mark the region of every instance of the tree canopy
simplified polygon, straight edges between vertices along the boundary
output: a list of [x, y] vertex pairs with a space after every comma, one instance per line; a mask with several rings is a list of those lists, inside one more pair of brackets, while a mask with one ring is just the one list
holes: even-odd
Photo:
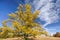
[[[2, 23], [3, 27], [1, 28], [0, 29], [1, 30], [0, 34], [0, 38], [6, 38], [11, 37], [15, 37], [24, 36], [22, 37], [34, 36], [43, 34], [47, 35], [47, 32], [45, 31], [44, 30], [41, 26], [41, 25], [36, 22], [33, 21], [38, 17], [39, 13], [39, 10], [36, 10], [36, 11], [32, 13], [31, 10], [31, 6], [28, 4], [22, 5], [20, 4], [16, 12], [15, 13], [11, 13], [9, 14], [9, 18], [8, 19], [3, 21]], [[11, 28], [6, 24], [9, 22], [10, 22], [10, 24]]]

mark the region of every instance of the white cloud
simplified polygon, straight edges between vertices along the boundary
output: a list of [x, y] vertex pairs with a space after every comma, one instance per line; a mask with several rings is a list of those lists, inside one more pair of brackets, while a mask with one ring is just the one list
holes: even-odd
[[49, 27], [49, 29], [45, 27], [48, 25], [52, 23], [54, 23], [58, 22], [59, 18], [59, 16], [58, 16], [60, 13], [60, 0], [57, 0], [56, 3], [51, 2], [55, 0], [33, 0], [33, 4], [32, 2], [29, 2], [31, 0], [27, 1], [27, 0], [25, 1], [28, 2], [30, 4], [31, 4], [32, 8], [35, 8], [35, 10], [38, 10], [39, 8], [40, 12], [40, 13], [38, 17], [40, 17], [41, 21], [45, 21], [46, 23], [43, 25], [42, 25], [44, 29], [47, 29], [45, 30], [49, 32], [49, 35], [51, 33], [52, 34], [56, 32], [53, 32], [57, 29], [53, 28], [55, 29], [50, 29]]
[[57, 0], [56, 2], [56, 6], [59, 7], [60, 7], [60, 0]]
[[56, 33], [56, 31], [55, 33], [56, 29], [49, 29], [51, 28], [47, 29], [49, 28], [44, 28], [48, 33], [50, 36], [51, 36]]
[[53, 0], [40, 0], [36, 1], [36, 0], [32, 3], [35, 5], [35, 10], [41, 9], [40, 10], [40, 15], [37, 17], [40, 17], [41, 20], [47, 22], [42, 26], [45, 27], [49, 24], [58, 22], [59, 18], [58, 14], [59, 15], [57, 12], [59, 11], [56, 10], [56, 6], [55, 3], [50, 2]]
[[35, 10], [37, 10], [47, 4], [49, 0], [34, 0], [33, 5], [35, 6]]
[[37, 17], [40, 17], [41, 20], [46, 22], [43, 26], [45, 27], [49, 24], [58, 22], [59, 18], [59, 16], [58, 16], [60, 12], [60, 8], [57, 7], [60, 7], [59, 4], [60, 6], [60, 0], [56, 0], [58, 1], [55, 3], [51, 2], [54, 0], [33, 0], [33, 3], [29, 1], [32, 1], [30, 0], [26, 1], [28, 0], [24, 1], [27, 2], [32, 5], [35, 9], [36, 10], [40, 9], [38, 10], [40, 10], [40, 15]]

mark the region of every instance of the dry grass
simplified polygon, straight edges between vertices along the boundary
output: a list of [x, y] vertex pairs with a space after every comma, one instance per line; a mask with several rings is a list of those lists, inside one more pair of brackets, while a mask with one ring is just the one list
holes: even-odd
[[[32, 38], [35, 40], [60, 40], [60, 38], [56, 37], [47, 37], [39, 36], [41, 37]], [[20, 37], [18, 38], [9, 38], [3, 40], [22, 40]]]
[[37, 37], [37, 40], [60, 40], [60, 38], [54, 37]]

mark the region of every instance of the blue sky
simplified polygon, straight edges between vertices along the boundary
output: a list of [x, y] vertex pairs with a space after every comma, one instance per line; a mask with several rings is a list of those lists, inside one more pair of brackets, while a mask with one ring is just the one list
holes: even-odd
[[0, 0], [0, 26], [2, 26], [2, 24], [1, 24], [4, 19], [5, 21], [8, 17], [8, 14], [12, 12], [15, 12], [16, 11], [19, 4], [25, 5], [23, 4], [27, 3], [30, 4], [32, 6], [32, 10], [30, 11], [34, 12], [34, 10], [40, 10], [40, 15], [39, 13], [37, 20], [36, 18], [36, 22], [40, 23], [41, 25], [42, 23], [43, 28], [45, 28], [48, 32], [52, 34], [56, 32], [60, 32], [60, 17], [59, 19], [60, 15], [60, 8], [59, 4], [60, 6], [60, 1], [58, 0]]

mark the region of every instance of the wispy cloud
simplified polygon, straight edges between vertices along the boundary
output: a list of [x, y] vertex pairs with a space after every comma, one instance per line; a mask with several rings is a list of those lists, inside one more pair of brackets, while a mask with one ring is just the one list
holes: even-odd
[[50, 34], [48, 35], [52, 35], [56, 33], [56, 32], [60, 32], [60, 26], [56, 26], [55, 24], [54, 28], [52, 25], [53, 28], [43, 28], [47, 30], [46, 31]]
[[[33, 0], [31, 3], [30, 0], [28, 1], [26, 0], [26, 2], [27, 2], [31, 5], [34, 10], [40, 10], [40, 13], [38, 17], [39, 17], [41, 21], [45, 21], [46, 23], [43, 25], [42, 25], [44, 29], [45, 29], [50, 32], [51, 31], [53, 30], [54, 31], [57, 29], [50, 29], [46, 28], [46, 26], [52, 23], [56, 23], [60, 20], [59, 16], [60, 18], [60, 0]], [[53, 3], [53, 1], [54, 1], [54, 2]], [[55, 3], [55, 1], [56, 1], [56, 2]], [[54, 33], [54, 32], [53, 31], [53, 33]]]
[[38, 9], [40, 10], [40, 15], [37, 17], [40, 17], [41, 20], [47, 22], [42, 26], [45, 27], [49, 24], [58, 22], [59, 18], [58, 14], [59, 16], [59, 13], [56, 13], [60, 11], [57, 11], [56, 7], [57, 9], [56, 4], [59, 5], [57, 4], [58, 2], [57, 3], [53, 3], [52, 0], [40, 0], [36, 1], [36, 0], [32, 3], [35, 4], [35, 10], [39, 10]]
[[58, 29], [49, 29], [51, 28], [47, 29], [49, 28], [44, 28], [48, 33], [50, 36], [51, 36], [57, 32], [53, 32], [57, 30]]
[[[39, 17], [41, 21], [45, 21], [46, 23], [43, 25], [42, 25], [45, 30], [49, 32], [48, 33], [51, 35], [55, 33], [54, 30], [55, 32], [56, 28], [52, 29], [53, 28], [50, 29], [49, 27], [49, 29], [45, 27], [48, 25], [52, 23], [56, 23], [60, 20], [59, 16], [60, 18], [59, 13], [60, 15], [60, 5], [59, 7], [60, 3], [60, 0], [57, 0], [56, 3], [54, 3], [52, 2], [56, 0], [34, 0], [33, 3], [29, 3], [32, 5], [33, 8], [34, 6], [35, 10], [40, 10], [40, 13], [38, 17]], [[51, 33], [52, 34], [50, 34], [50, 33]]]

